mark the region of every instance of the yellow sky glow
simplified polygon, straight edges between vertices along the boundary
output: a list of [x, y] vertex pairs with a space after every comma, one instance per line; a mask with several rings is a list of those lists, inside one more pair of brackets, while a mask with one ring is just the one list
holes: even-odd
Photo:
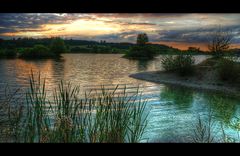
[[9, 36], [25, 36], [38, 37], [45, 36], [49, 37], [54, 36], [69, 36], [74, 35], [91, 36], [104, 35], [118, 33], [124, 31], [130, 30], [147, 31], [154, 31], [155, 29], [153, 26], [149, 25], [140, 25], [136, 24], [128, 25], [123, 25], [119, 23], [109, 22], [109, 20], [101, 21], [95, 20], [95, 21], [79, 19], [67, 24], [51, 24], [41, 25], [40, 29], [36, 29], [39, 31], [34, 31], [25, 29], [24, 31], [19, 30], [18, 32], [9, 33], [5, 33], [2, 35]]
[[42, 27], [40, 31], [34, 31], [28, 30], [30, 31], [24, 30], [26, 31], [21, 31], [13, 33], [6, 33], [3, 35], [10, 36], [33, 36], [31, 37], [40, 36], [55, 36], [74, 35], [86, 35], [91, 36], [107, 34], [116, 33], [120, 31], [121, 30], [121, 26], [117, 24], [110, 23], [106, 23], [102, 21], [98, 21], [78, 20], [74, 21], [74, 22], [66, 24], [48, 24], [40, 26]]
[[[137, 33], [147, 33], [150, 41], [157, 43], [164, 44], [181, 49], [186, 49], [190, 46], [199, 47], [203, 50], [207, 50], [207, 45], [202, 43], [206, 38], [207, 33], [221, 23], [224, 27], [233, 29], [235, 34], [235, 39], [239, 40], [239, 14], [182, 14], [179, 16], [176, 14], [120, 14], [40, 14], [2, 14], [4, 18], [0, 18], [3, 24], [0, 27], [0, 33], [1, 37], [5, 38], [31, 37], [35, 38], [56, 37], [90, 40], [89, 39], [98, 41], [103, 39], [109, 42], [136, 42]], [[188, 43], [189, 39], [193, 39], [194, 43]], [[240, 44], [235, 44], [233, 48], [240, 46]]]

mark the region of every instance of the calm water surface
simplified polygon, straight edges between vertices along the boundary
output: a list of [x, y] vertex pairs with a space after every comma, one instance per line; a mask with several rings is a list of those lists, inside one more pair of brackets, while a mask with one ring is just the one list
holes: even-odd
[[[161, 55], [152, 61], [138, 61], [121, 58], [122, 55], [114, 54], [63, 54], [63, 58], [59, 60], [36, 60], [6, 59], [0, 60], [0, 98], [4, 92], [4, 87], [8, 84], [11, 88], [26, 87], [28, 86], [28, 80], [31, 69], [35, 72], [41, 72], [41, 76], [46, 78], [47, 90], [50, 90], [56, 87], [60, 80], [62, 80], [82, 86], [82, 89], [97, 88], [104, 84], [106, 88], [113, 88], [118, 84], [122, 85], [127, 84], [128, 87], [135, 87], [139, 85], [143, 87], [144, 98], [148, 98], [147, 110], [149, 111], [147, 130], [143, 137], [143, 142], [147, 141], [152, 142], [158, 141], [163, 142], [188, 142], [187, 134], [192, 133], [198, 115], [204, 117], [211, 111], [214, 115], [214, 123], [222, 123], [227, 133], [236, 139], [238, 139], [238, 133], [230, 124], [236, 116], [240, 116], [240, 100], [220, 94], [204, 91], [205, 92], [189, 89], [169, 86], [162, 84], [158, 84], [130, 78], [129, 75], [137, 72], [161, 70]], [[195, 56], [196, 62], [200, 62], [206, 58], [206, 56]], [[219, 138], [218, 130], [219, 126], [215, 126], [214, 131], [215, 129], [214, 135]]]

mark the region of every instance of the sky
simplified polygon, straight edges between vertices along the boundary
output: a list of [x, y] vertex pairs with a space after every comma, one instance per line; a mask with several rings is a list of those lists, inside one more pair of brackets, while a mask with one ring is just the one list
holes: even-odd
[[199, 47], [203, 50], [206, 50], [206, 41], [210, 38], [208, 34], [216, 30], [216, 28], [220, 27], [225, 30], [229, 30], [234, 34], [233, 45], [237, 47], [240, 45], [240, 14], [206, 14], [189, 13], [185, 14], [167, 13], [86, 13], [88, 14], [82, 13], [0, 13], [0, 37], [5, 39], [23, 37], [43, 38], [44, 37], [60, 37], [70, 39], [94, 40], [96, 41], [105, 40], [108, 42], [136, 42], [136, 37], [138, 33], [147, 33], [150, 42], [169, 45], [181, 49], [185, 49], [189, 46]]

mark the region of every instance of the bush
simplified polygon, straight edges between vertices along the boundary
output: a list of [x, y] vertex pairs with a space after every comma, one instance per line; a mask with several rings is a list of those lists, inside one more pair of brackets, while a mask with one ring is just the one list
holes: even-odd
[[237, 63], [232, 60], [234, 59], [228, 59], [222, 58], [219, 62], [217, 66], [218, 66], [218, 75], [220, 79], [221, 80], [226, 81], [230, 81], [235, 82], [239, 81], [240, 71], [240, 65]]
[[15, 58], [17, 55], [16, 50], [14, 49], [1, 49], [0, 52], [0, 58]]
[[91, 53], [91, 49], [86, 47], [80, 46], [82, 47], [78, 46], [80, 47], [74, 47], [70, 49], [70, 52], [75, 53]]
[[125, 57], [134, 58], [143, 58], [150, 59], [155, 58], [153, 57], [157, 54], [156, 53], [155, 51], [151, 45], [139, 45], [131, 47], [129, 51], [127, 51], [127, 54], [126, 52]]
[[103, 46], [95, 45], [93, 46], [80, 46], [72, 47], [70, 50], [70, 52], [75, 53], [100, 53], [104, 54], [117, 53], [123, 53], [124, 50], [117, 48], [116, 48], [109, 46]]
[[167, 71], [175, 71], [181, 76], [192, 75], [194, 72], [194, 66], [193, 66], [195, 62], [194, 58], [190, 55], [180, 55], [176, 56], [165, 56], [161, 61], [163, 68]]
[[161, 60], [161, 64], [165, 71], [172, 71], [176, 70], [177, 66], [176, 67], [176, 62], [174, 56], [164, 56]]
[[49, 58], [56, 57], [56, 55], [52, 52], [50, 52], [49, 48], [45, 47], [47, 46], [41, 45], [36, 45], [32, 48], [26, 48], [19, 50], [20, 56], [20, 58]]
[[51, 45], [50, 46], [50, 50], [51, 52], [57, 54], [55, 55], [60, 55], [62, 53], [67, 52], [67, 49], [63, 39], [59, 38], [54, 38], [52, 41]]

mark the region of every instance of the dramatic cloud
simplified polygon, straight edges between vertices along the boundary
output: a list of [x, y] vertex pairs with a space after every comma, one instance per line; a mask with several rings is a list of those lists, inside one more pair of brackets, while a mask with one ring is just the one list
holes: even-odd
[[101, 13], [93, 14], [94, 13], [87, 14], [71, 13], [69, 14], [63, 13], [0, 13], [0, 38], [25, 37], [45, 37], [58, 36], [62, 37], [80, 39], [103, 40], [111, 42], [135, 42], [137, 34], [143, 32], [147, 33], [151, 42], [174, 42], [203, 43], [207, 41], [209, 33], [217, 29], [221, 24], [221, 28], [231, 30], [234, 34], [234, 43], [240, 44], [240, 18], [239, 14], [191, 14], [147, 13], [118, 13], [106, 14]]
[[[208, 41], [209, 39], [209, 34], [210, 34], [218, 29], [219, 26], [217, 25], [213, 26], [210, 26], [207, 28], [187, 29], [175, 30], [169, 30], [167, 31], [163, 30], [159, 32], [159, 34], [158, 38], [155, 38], [154, 41], [174, 41], [181, 42], [200, 43], [204, 43]], [[234, 25], [230, 26], [227, 26], [220, 28], [224, 31], [232, 32], [235, 36], [233, 40], [234, 43], [240, 43], [239, 37], [240, 27], [239, 25]]]

